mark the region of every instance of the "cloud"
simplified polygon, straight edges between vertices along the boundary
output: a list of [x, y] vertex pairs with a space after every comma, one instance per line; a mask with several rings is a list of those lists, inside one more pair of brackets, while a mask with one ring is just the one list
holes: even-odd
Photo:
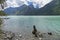
[[7, 7], [19, 7], [25, 4], [25, 5], [29, 6], [27, 5], [31, 5], [27, 2], [31, 2], [32, 4], [35, 8], [38, 7], [40, 8], [45, 6], [47, 4], [51, 2], [53, 0], [7, 0], [6, 3], [7, 3]]

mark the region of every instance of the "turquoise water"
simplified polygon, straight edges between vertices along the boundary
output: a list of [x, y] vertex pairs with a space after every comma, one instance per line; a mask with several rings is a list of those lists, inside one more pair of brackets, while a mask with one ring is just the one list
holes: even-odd
[[55, 34], [60, 34], [60, 16], [6, 16], [11, 19], [4, 19], [4, 23], [2, 24], [5, 25], [1, 28], [4, 30], [15, 32], [31, 32], [33, 28], [33, 25], [35, 25], [38, 31], [45, 33], [47, 32], [51, 32]]

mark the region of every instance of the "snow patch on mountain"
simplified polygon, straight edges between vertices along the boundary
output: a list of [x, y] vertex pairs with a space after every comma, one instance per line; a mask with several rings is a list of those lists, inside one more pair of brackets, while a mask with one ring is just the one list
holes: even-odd
[[6, 3], [7, 3], [7, 7], [5, 8], [14, 7], [12, 8], [19, 7], [25, 4], [25, 5], [29, 6], [30, 4], [31, 3], [34, 7], [35, 8], [39, 7], [38, 8], [44, 7], [44, 6], [54, 0], [7, 0]]

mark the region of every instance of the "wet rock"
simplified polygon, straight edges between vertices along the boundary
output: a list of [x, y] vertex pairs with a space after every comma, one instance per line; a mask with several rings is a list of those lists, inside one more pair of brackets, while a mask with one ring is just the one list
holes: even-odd
[[48, 35], [52, 35], [52, 33], [50, 32], [48, 32]]
[[43, 34], [39, 34], [39, 37], [43, 37]]

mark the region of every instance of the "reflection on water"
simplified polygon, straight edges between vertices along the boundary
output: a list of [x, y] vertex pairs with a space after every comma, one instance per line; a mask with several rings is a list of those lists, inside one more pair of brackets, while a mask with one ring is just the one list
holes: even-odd
[[8, 20], [4, 19], [4, 23], [2, 24], [5, 25], [1, 28], [4, 30], [6, 30], [14, 32], [23, 32], [21, 33], [25, 32], [28, 33], [26, 32], [30, 33], [31, 32], [33, 27], [31, 26], [36, 25], [37, 30], [41, 31], [39, 32], [44, 32], [44, 33], [48, 32], [52, 32], [56, 34], [60, 34], [60, 16], [6, 16], [10, 18]]

